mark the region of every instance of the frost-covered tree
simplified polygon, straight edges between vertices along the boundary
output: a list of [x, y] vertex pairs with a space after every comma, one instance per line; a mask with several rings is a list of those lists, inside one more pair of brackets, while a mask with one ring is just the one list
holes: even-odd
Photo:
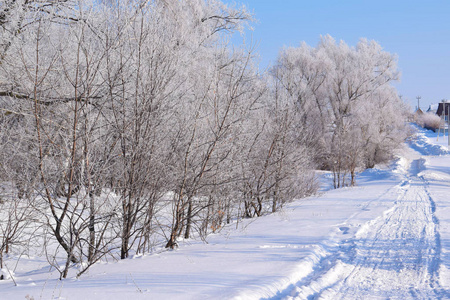
[[[130, 252], [148, 252], [153, 246], [154, 234], [165, 234], [168, 225], [168, 241], [175, 245], [175, 239], [182, 233], [188, 238], [194, 226], [208, 228], [208, 218], [227, 208], [231, 212], [229, 197], [223, 193], [232, 182], [236, 184], [232, 157], [236, 157], [235, 143], [242, 131], [238, 125], [248, 116], [253, 103], [258, 96], [253, 87], [255, 73], [251, 67], [251, 54], [230, 51], [225, 40], [228, 34], [243, 27], [251, 17], [244, 9], [226, 5], [220, 1], [82, 1], [56, 1], [47, 4], [39, 1], [8, 1], [2, 3], [0, 17], [2, 49], [0, 90], [4, 149], [16, 149], [18, 160], [11, 160], [3, 151], [1, 165], [10, 176], [3, 176], [16, 186], [19, 198], [37, 194], [45, 205], [38, 208], [48, 232], [47, 243], [52, 249], [48, 260], [66, 277], [72, 264], [81, 264], [80, 274], [99, 259], [119, 248], [121, 258], [127, 258]], [[172, 221], [164, 223], [165, 214], [158, 214], [167, 204], [167, 195], [171, 192], [178, 196], [168, 203], [174, 208]], [[65, 252], [66, 262], [60, 266], [55, 262]], [[199, 200], [208, 197], [210, 205]], [[17, 138], [12, 132], [21, 133]]]
[[360, 167], [370, 167], [389, 158], [393, 150], [404, 138], [403, 134], [404, 118], [403, 106], [390, 83], [398, 79], [399, 73], [397, 69], [396, 56], [384, 51], [378, 43], [363, 39], [353, 48], [342, 42], [338, 43], [329, 36], [323, 36], [316, 49], [304, 44], [297, 48], [287, 48], [281, 52], [273, 72], [275, 78], [285, 90], [287, 94], [301, 112], [302, 126], [308, 129], [316, 138], [309, 143], [316, 151], [316, 162], [324, 168], [332, 170], [335, 176], [335, 187], [346, 185], [346, 174], [351, 173], [351, 184], [355, 183], [355, 170]]

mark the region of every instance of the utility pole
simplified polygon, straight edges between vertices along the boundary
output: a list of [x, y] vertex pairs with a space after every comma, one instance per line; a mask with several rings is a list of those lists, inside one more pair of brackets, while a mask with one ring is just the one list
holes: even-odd
[[[447, 101], [443, 103], [444, 107], [444, 129], [445, 127], [445, 115], [447, 112], [447, 130], [448, 146], [448, 150], [450, 150], [450, 103], [447, 103]], [[444, 135], [445, 137], [445, 134]]]
[[421, 109], [420, 108], [420, 102], [421, 96], [417, 96], [416, 98], [418, 102], [417, 110]]

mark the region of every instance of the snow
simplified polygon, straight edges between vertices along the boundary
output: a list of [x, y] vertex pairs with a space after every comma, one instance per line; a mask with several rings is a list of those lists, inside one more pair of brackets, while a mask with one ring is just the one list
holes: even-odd
[[[73, 276], [60, 282], [58, 272], [50, 267], [45, 257], [8, 257], [6, 261], [10, 274], [5, 267], [1, 271], [7, 279], [0, 282], [0, 299], [125, 299], [129, 297], [137, 299], [367, 299], [450, 298], [450, 169], [450, 153], [442, 136], [437, 140], [437, 134], [418, 129], [417, 137], [406, 144], [391, 165], [368, 170], [358, 175], [358, 187], [327, 191], [318, 196], [295, 201], [278, 213], [229, 225], [218, 233], [209, 236], [206, 244], [200, 240], [184, 240], [177, 250], [167, 251], [162, 249], [151, 255], [135, 256], [131, 259], [98, 263], [78, 279]], [[18, 286], [9, 278], [11, 273]]]

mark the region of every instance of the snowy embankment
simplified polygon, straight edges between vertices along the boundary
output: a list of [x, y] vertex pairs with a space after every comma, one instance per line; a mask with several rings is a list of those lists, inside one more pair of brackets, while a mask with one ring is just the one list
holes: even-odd
[[93, 266], [82, 278], [59, 281], [57, 272], [50, 273], [46, 258], [21, 258], [14, 271], [17, 288], [11, 280], [0, 281], [0, 299], [113, 299], [131, 298], [136, 299], [229, 299], [292, 298], [305, 299], [311, 297], [330, 299], [375, 298], [450, 298], [450, 158], [446, 149], [436, 143], [436, 135], [420, 131], [417, 139], [399, 153], [398, 158], [390, 168], [377, 168], [361, 173], [357, 187], [329, 191], [319, 196], [294, 202], [279, 213], [238, 223], [225, 228], [219, 233], [208, 237], [208, 243], [190, 240], [181, 243], [179, 249], [117, 262], [103, 263]]

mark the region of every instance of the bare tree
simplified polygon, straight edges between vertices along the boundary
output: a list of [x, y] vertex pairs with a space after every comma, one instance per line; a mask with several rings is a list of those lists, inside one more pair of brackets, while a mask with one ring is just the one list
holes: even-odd
[[[403, 140], [404, 135], [393, 136], [389, 133], [390, 139], [381, 138], [388, 133], [383, 130], [369, 134], [367, 129], [380, 126], [373, 120], [379, 120], [380, 116], [388, 114], [387, 106], [393, 110], [401, 111], [402, 105], [389, 83], [398, 79], [396, 57], [384, 51], [376, 42], [363, 39], [353, 49], [343, 42], [337, 43], [329, 36], [324, 36], [316, 49], [303, 44], [298, 48], [288, 48], [281, 53], [273, 74], [283, 88], [292, 102], [296, 103], [302, 113], [298, 116], [302, 120], [302, 124], [316, 139], [311, 139], [305, 144], [315, 149], [315, 161], [323, 168], [334, 171], [335, 187], [346, 186], [347, 174], [351, 175], [350, 184], [355, 184], [356, 169], [371, 157], [378, 157], [373, 161], [380, 162], [389, 158], [389, 153]], [[399, 129], [405, 125], [400, 125], [402, 118], [384, 119], [386, 127]], [[381, 101], [386, 104], [380, 106], [372, 105]]]

